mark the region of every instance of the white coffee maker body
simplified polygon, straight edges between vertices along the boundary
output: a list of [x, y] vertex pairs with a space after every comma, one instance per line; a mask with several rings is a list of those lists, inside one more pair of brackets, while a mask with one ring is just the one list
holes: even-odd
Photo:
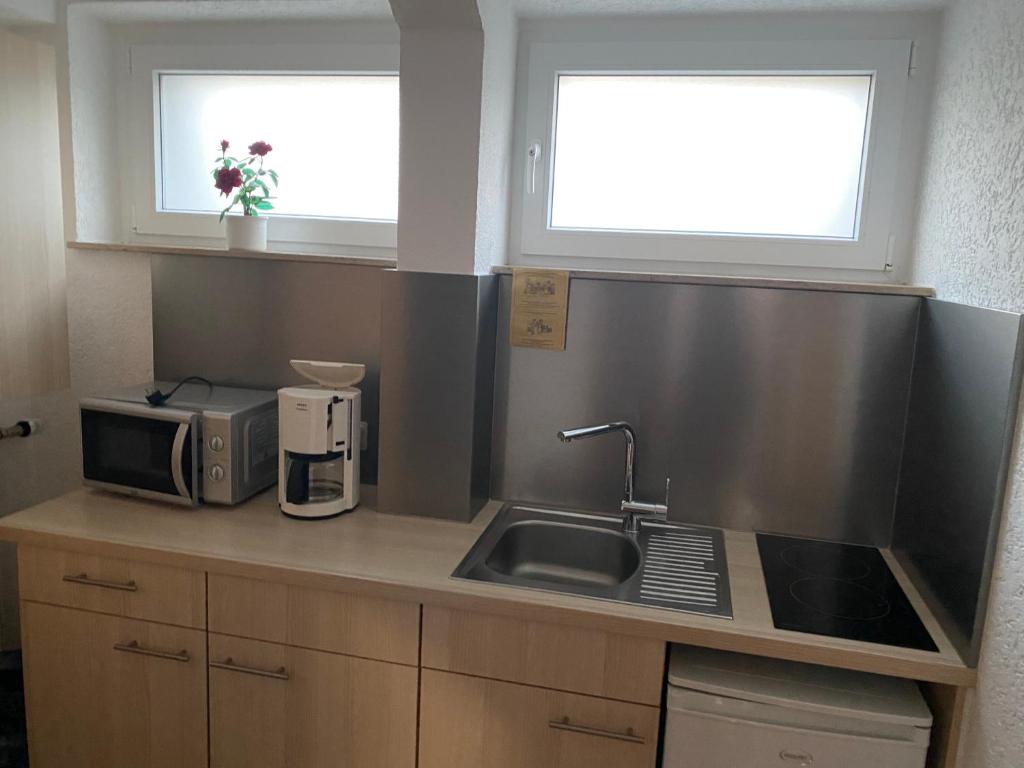
[[320, 519], [334, 516], [353, 509], [359, 503], [361, 392], [353, 387], [329, 389], [313, 385], [283, 388], [278, 391], [280, 449], [278, 494], [281, 512], [291, 517], [307, 519]]

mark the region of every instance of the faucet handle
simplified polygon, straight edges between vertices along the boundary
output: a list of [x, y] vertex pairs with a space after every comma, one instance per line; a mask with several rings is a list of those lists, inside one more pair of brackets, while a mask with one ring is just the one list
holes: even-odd
[[670, 504], [670, 488], [671, 478], [667, 477], [665, 485], [665, 502], [666, 512], [669, 508]]

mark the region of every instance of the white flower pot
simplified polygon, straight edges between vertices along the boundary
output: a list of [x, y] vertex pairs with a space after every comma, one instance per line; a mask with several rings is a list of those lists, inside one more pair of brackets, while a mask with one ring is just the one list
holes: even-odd
[[267, 247], [267, 218], [258, 216], [230, 215], [225, 218], [227, 245], [229, 250], [237, 249], [255, 251], [265, 251]]

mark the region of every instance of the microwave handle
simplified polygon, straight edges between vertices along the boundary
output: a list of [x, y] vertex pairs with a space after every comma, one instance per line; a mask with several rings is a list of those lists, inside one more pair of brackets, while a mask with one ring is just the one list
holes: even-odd
[[183, 498], [191, 500], [191, 495], [188, 490], [183, 473], [182, 461], [185, 443], [191, 426], [190, 422], [186, 422], [179, 424], [172, 446], [171, 459], [171, 469], [173, 481], [178, 492]]

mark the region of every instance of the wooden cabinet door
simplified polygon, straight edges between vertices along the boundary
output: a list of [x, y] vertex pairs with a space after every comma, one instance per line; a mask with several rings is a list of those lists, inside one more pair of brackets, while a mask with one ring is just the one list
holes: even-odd
[[422, 676], [419, 768], [622, 768], [655, 768], [659, 722], [659, 708], [425, 669]]
[[207, 761], [206, 679], [206, 632], [24, 601], [21, 606], [29, 747], [32, 768], [205, 768]]
[[215, 634], [210, 633], [210, 710], [211, 768], [415, 768], [416, 748], [418, 670], [414, 667]]

